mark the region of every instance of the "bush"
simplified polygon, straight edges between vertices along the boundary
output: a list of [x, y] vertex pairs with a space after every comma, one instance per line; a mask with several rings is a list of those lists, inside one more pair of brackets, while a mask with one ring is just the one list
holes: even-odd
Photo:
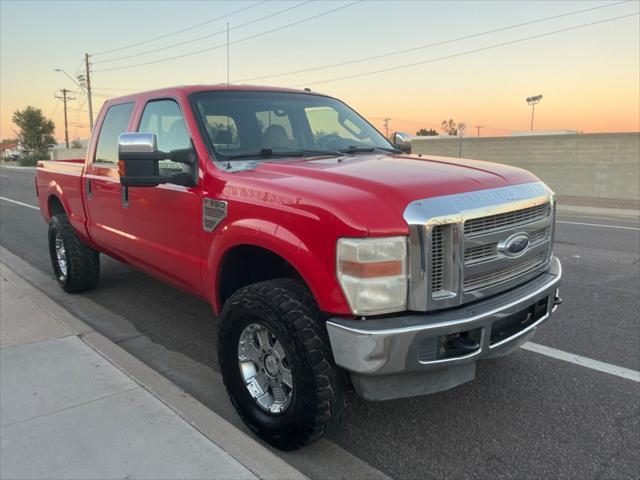
[[36, 166], [38, 161], [43, 160], [48, 160], [49, 158], [46, 153], [34, 153], [22, 157], [18, 160], [19, 166]]

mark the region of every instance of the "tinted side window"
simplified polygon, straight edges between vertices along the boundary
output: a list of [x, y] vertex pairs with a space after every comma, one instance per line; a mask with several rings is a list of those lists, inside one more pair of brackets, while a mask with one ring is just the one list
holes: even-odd
[[146, 105], [138, 131], [144, 133], [152, 133], [156, 134], [157, 140], [157, 146], [160, 151], [168, 152], [174, 150], [190, 148], [191, 144], [190, 139], [181, 110], [176, 102], [172, 100], [158, 100], [150, 102]]
[[[145, 107], [138, 131], [142, 133], [155, 133], [157, 140], [157, 145], [159, 151], [168, 152], [175, 150], [191, 148], [191, 142], [182, 113], [176, 101], [168, 100], [158, 100], [149, 102]], [[182, 170], [182, 164], [166, 160], [160, 162], [160, 170]]]
[[129, 120], [135, 103], [125, 103], [127, 104], [114, 105], [109, 108], [107, 112], [99, 135], [94, 162], [117, 164], [118, 158], [118, 136], [122, 133], [126, 132]]

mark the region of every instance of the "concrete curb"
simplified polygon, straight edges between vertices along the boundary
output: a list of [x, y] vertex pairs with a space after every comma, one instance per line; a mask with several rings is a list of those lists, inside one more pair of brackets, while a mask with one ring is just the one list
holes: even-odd
[[180, 417], [191, 425], [258, 477], [265, 480], [275, 480], [282, 479], [303, 480], [307, 477], [256, 441], [234, 426], [157, 372], [93, 329], [33, 286], [18, 273], [19, 269], [11, 255], [2, 255], [2, 266], [8, 269], [19, 279], [21, 288], [28, 292], [33, 301], [73, 332], [82, 340], [107, 360], [121, 370], [171, 409]]

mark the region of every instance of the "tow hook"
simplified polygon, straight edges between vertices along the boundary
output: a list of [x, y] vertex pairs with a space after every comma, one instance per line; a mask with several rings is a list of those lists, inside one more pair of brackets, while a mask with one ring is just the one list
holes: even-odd
[[480, 347], [479, 343], [475, 340], [466, 336], [460, 336], [460, 334], [453, 334], [441, 337], [441, 345], [439, 358], [453, 358], [469, 354], [479, 349]]
[[555, 295], [553, 303], [552, 312], [555, 312], [559, 305], [561, 305], [563, 302], [562, 298], [559, 295], [559, 289], [557, 289], [555, 293]]

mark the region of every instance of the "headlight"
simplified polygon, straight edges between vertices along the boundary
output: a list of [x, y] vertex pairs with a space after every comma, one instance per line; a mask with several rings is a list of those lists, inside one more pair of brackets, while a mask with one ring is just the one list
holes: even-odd
[[358, 239], [347, 238], [339, 239], [337, 247], [337, 276], [351, 309], [354, 314], [361, 315], [381, 314], [405, 310], [407, 295], [406, 254], [407, 246], [405, 236]]

